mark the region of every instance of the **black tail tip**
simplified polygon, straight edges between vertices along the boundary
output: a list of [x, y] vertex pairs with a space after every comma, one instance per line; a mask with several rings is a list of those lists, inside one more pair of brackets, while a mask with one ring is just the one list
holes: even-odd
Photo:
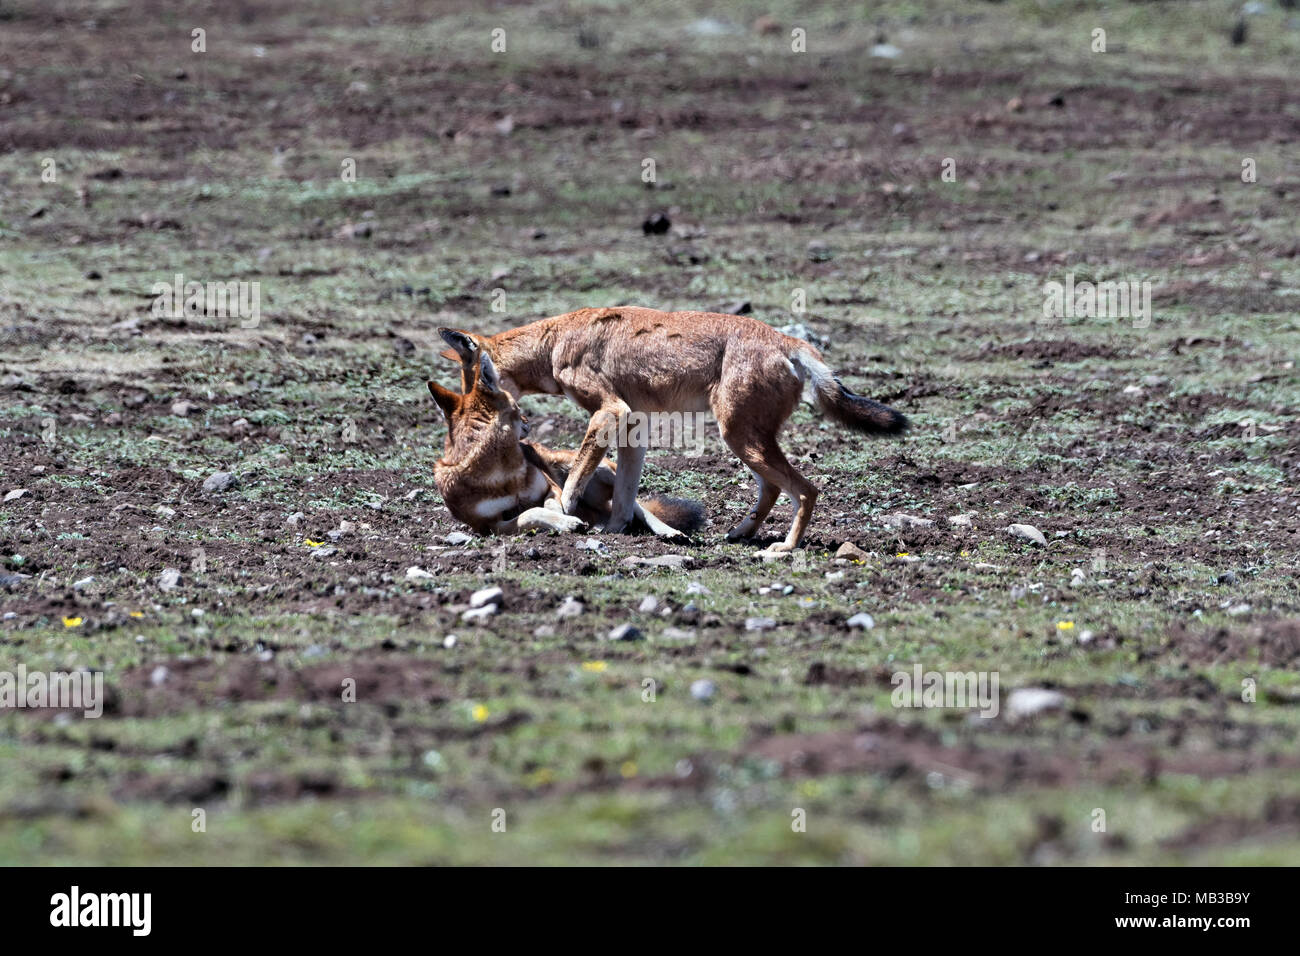
[[901, 435], [907, 433], [911, 427], [911, 422], [903, 413], [890, 409], [889, 419], [885, 427], [885, 434], [894, 435]]

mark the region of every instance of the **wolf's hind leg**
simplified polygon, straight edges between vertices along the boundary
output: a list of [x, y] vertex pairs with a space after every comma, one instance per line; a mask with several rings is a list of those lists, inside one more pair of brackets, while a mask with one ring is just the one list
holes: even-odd
[[758, 498], [756, 504], [742, 521], [728, 532], [727, 540], [737, 540], [752, 537], [767, 518], [772, 508], [780, 496], [781, 490], [780, 486], [769, 482], [755, 472], [751, 472], [755, 477], [758, 487]]

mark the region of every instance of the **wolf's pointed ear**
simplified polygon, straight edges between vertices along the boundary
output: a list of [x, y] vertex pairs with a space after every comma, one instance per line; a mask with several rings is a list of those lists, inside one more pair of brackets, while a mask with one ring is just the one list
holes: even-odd
[[464, 331], [440, 326], [438, 333], [459, 359], [467, 361], [473, 358], [480, 349], [472, 334]]
[[496, 367], [489, 355], [484, 350], [481, 354], [479, 362], [479, 373], [476, 387], [481, 387], [486, 392], [495, 394], [501, 391], [501, 383]]
[[461, 395], [445, 388], [433, 381], [428, 381], [427, 386], [433, 398], [438, 405], [446, 421], [450, 423], [459, 408], [462, 399]]

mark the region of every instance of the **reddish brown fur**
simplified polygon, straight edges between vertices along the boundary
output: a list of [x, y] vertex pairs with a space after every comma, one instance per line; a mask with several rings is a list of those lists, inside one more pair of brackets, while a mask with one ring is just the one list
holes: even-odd
[[[728, 535], [733, 538], [752, 536], [765, 519], [782, 490], [798, 504], [790, 532], [773, 550], [790, 550], [798, 544], [810, 519], [818, 491], [787, 461], [776, 440], [780, 429], [798, 403], [805, 380], [811, 381], [818, 404], [836, 420], [866, 433], [895, 434], [906, 428], [906, 419], [892, 409], [847, 391], [834, 377], [815, 348], [749, 317], [699, 312], [666, 312], [636, 307], [583, 310], [538, 321], [491, 336], [441, 329], [452, 349], [442, 354], [463, 360], [475, 348], [491, 356], [504, 388], [514, 396], [534, 392], [566, 394], [593, 415], [586, 436], [576, 454], [561, 500], [571, 514], [591, 476], [603, 460], [606, 437], [628, 412], [712, 411], [725, 442], [758, 478], [759, 499], [747, 518]], [[630, 446], [619, 448], [620, 471], [611, 508], [610, 530], [619, 530], [629, 518], [646, 449]]]
[[[519, 517], [530, 510], [541, 508], [549, 498], [558, 499], [577, 453], [555, 450], [521, 440], [527, 429], [525, 416], [509, 393], [496, 386], [495, 376], [478, 375], [479, 359], [464, 362], [462, 382], [470, 387], [463, 396], [429, 381], [428, 388], [443, 412], [448, 428], [444, 456], [435, 466], [435, 482], [453, 516], [480, 533], [520, 531]], [[604, 523], [609, 518], [615, 471], [613, 463], [604, 461], [585, 491], [573, 516], [588, 524]], [[694, 531], [702, 523], [702, 511], [697, 503], [679, 499], [652, 498], [644, 503], [644, 509], [673, 529], [684, 532]], [[555, 517], [545, 516], [546, 526], [562, 530], [577, 530], [571, 521], [566, 525], [558, 511]]]

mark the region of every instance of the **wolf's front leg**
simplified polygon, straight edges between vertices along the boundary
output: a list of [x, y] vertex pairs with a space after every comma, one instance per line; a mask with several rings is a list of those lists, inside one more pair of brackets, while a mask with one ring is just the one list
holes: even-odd
[[626, 445], [619, 446], [618, 457], [618, 466], [614, 476], [614, 488], [610, 508], [611, 512], [609, 520], [606, 525], [606, 530], [615, 533], [623, 531], [639, 509], [636, 498], [647, 449], [644, 444]]
[[593, 415], [581, 445], [574, 457], [572, 467], [565, 481], [561, 501], [564, 513], [574, 513], [591, 478], [603, 460], [606, 450], [618, 434], [620, 421], [629, 409], [624, 403], [619, 402], [606, 405]]
[[585, 522], [575, 516], [564, 514], [549, 507], [533, 507], [522, 512], [516, 518], [501, 523], [494, 529], [497, 534], [511, 534], [521, 531], [535, 530], [540, 531], [549, 530], [564, 533], [570, 533], [582, 530], [585, 526]]

